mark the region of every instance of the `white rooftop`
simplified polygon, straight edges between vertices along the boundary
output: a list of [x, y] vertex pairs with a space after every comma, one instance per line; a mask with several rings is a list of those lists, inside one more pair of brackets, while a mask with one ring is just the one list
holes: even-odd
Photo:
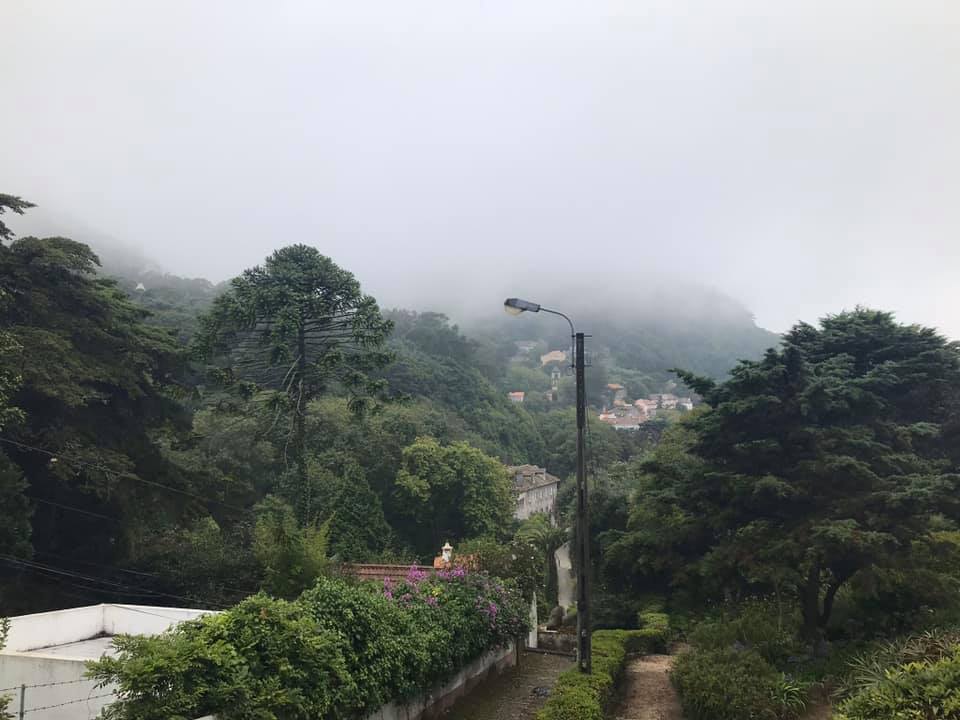
[[106, 654], [110, 654], [112, 637], [117, 634], [155, 635], [182, 621], [192, 619], [211, 612], [207, 610], [116, 604], [100, 604], [14, 617], [10, 618], [10, 630], [6, 645], [0, 654], [40, 656], [87, 660], [97, 659]]
[[20, 717], [20, 700], [22, 696], [26, 720], [95, 720], [102, 709], [113, 701], [114, 686], [101, 686], [86, 677], [86, 661], [113, 654], [112, 641], [116, 634], [155, 635], [181, 622], [212, 612], [194, 609], [115, 604], [103, 604], [13, 617], [6, 646], [0, 652], [0, 688], [22, 688], [21, 693], [12, 693], [11, 712]]

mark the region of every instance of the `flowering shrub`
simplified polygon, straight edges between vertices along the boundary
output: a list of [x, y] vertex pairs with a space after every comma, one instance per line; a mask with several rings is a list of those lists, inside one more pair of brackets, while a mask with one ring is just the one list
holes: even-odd
[[384, 703], [408, 697], [448, 677], [486, 651], [504, 645], [527, 630], [528, 608], [514, 587], [483, 574], [454, 569], [433, 575], [414, 569], [403, 581], [359, 585], [325, 577], [291, 603], [259, 594], [218, 615], [184, 623], [157, 637], [119, 637], [114, 641], [120, 655], [90, 664], [90, 674], [104, 684], [117, 683], [119, 700], [101, 713], [104, 720], [163, 720], [212, 714], [223, 720], [252, 720], [256, 718], [363, 718]]

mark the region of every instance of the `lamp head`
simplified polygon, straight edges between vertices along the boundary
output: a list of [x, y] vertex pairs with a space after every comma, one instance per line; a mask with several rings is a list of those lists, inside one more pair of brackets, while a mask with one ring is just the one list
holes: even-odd
[[504, 301], [504, 310], [509, 314], [514, 315], [518, 315], [524, 312], [540, 312], [541, 305], [517, 298], [509, 298]]

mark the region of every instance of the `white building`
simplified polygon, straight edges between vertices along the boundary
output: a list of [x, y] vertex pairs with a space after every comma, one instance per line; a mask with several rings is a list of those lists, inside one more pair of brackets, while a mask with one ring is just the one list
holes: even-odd
[[560, 479], [550, 474], [543, 468], [533, 465], [522, 465], [509, 468], [513, 479], [513, 488], [517, 498], [517, 505], [513, 516], [519, 520], [524, 520], [538, 512], [546, 513], [553, 520], [555, 515], [556, 501], [560, 483]]
[[114, 653], [111, 645], [114, 634], [156, 635], [181, 622], [214, 612], [202, 610], [117, 604], [102, 604], [62, 610], [12, 617], [6, 645], [0, 653], [0, 688], [13, 688], [3, 693], [14, 697], [9, 709], [15, 717], [20, 717], [21, 685], [23, 689], [25, 716], [29, 720], [94, 720], [104, 706], [113, 702], [111, 687], [97, 688], [94, 681], [84, 679], [85, 663]]

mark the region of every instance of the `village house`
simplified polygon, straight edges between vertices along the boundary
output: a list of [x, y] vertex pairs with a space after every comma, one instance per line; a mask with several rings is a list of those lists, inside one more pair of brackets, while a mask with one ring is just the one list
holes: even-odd
[[618, 383], [611, 383], [606, 386], [607, 390], [612, 396], [612, 404], [617, 406], [626, 404], [626, 390], [624, 386]]
[[509, 391], [508, 396], [510, 400], [515, 403], [523, 403], [525, 398], [525, 391], [515, 391], [510, 393]]
[[567, 352], [560, 350], [553, 350], [540, 356], [541, 366], [545, 366], [551, 363], [567, 363]]
[[513, 489], [517, 497], [517, 505], [513, 516], [519, 520], [524, 520], [538, 512], [546, 513], [555, 522], [556, 502], [560, 483], [560, 479], [550, 474], [543, 468], [530, 464], [510, 467], [509, 470], [513, 478]]

